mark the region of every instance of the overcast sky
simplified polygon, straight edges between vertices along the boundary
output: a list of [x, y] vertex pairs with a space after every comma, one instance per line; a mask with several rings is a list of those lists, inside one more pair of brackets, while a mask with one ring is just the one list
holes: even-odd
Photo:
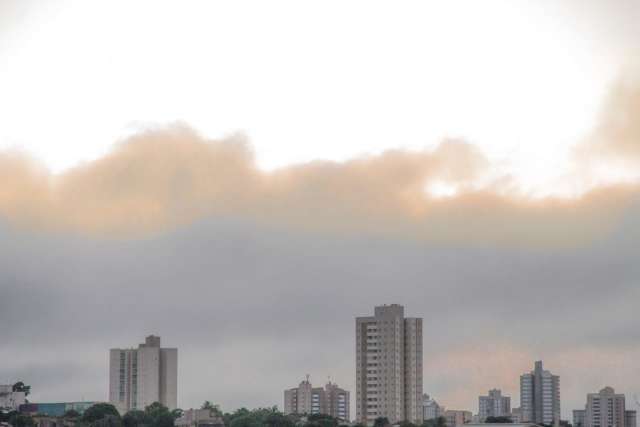
[[327, 3], [263, 2], [178, 3], [0, 2], [0, 240], [0, 382], [24, 381], [32, 386], [32, 401], [106, 400], [108, 391], [108, 348], [135, 346], [149, 334], [161, 335], [164, 346], [179, 348], [179, 407], [194, 407], [209, 399], [224, 408], [282, 405], [282, 390], [296, 385], [307, 373], [318, 386], [330, 378], [355, 393], [354, 317], [371, 314], [375, 305], [400, 302], [408, 315], [424, 318], [424, 390], [448, 408], [477, 410], [477, 396], [499, 387], [519, 406], [519, 376], [541, 359], [561, 380], [563, 418], [584, 405], [586, 394], [610, 385], [630, 398], [640, 391], [640, 324], [637, 316], [640, 291], [640, 87], [633, 57], [638, 57], [640, 5], [632, 1], [517, 1], [404, 3], [396, 7], [376, 2]]

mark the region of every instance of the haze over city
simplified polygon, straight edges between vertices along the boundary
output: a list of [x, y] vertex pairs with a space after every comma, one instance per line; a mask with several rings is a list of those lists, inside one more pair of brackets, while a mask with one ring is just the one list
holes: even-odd
[[307, 376], [320, 386], [329, 378], [356, 395], [354, 318], [371, 315], [374, 306], [400, 303], [410, 315], [422, 319], [423, 391], [452, 408], [476, 409], [478, 396], [496, 387], [518, 401], [521, 376], [539, 360], [562, 379], [562, 419], [571, 419], [571, 410], [585, 407], [585, 395], [610, 386], [630, 398], [640, 391], [640, 250], [640, 4], [636, 1], [451, 1], [390, 3], [374, 1], [101, 2], [0, 0], [0, 384], [22, 381], [32, 386], [32, 401], [106, 401], [109, 388], [109, 349], [132, 347], [152, 333], [179, 351], [177, 406], [198, 407], [207, 399], [227, 410], [282, 405], [282, 391], [295, 386]]

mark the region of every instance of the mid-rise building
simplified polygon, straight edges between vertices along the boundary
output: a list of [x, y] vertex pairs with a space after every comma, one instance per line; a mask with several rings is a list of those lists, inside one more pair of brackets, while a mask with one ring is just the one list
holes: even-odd
[[542, 361], [537, 361], [533, 371], [523, 374], [520, 379], [522, 422], [529, 422], [539, 424], [552, 425], [558, 427], [560, 420], [560, 377], [544, 369]]
[[501, 390], [495, 389], [489, 391], [487, 396], [479, 396], [479, 410], [478, 414], [481, 422], [485, 421], [489, 417], [511, 417], [511, 401], [509, 396], [503, 396]]
[[587, 402], [584, 410], [578, 410], [574, 411], [574, 422], [576, 425], [581, 422], [581, 427], [636, 427], [635, 412], [626, 410], [625, 394], [616, 394], [612, 387], [605, 387], [597, 393], [591, 393], [587, 395]]
[[356, 318], [356, 416], [358, 422], [371, 425], [377, 417], [385, 417], [392, 423], [407, 421], [421, 425], [423, 415], [422, 382], [423, 378], [422, 367], [422, 318], [404, 318], [404, 308], [400, 305], [392, 304], [374, 307], [374, 316]]
[[10, 385], [0, 385], [0, 410], [14, 411], [18, 409], [22, 404], [26, 403], [26, 393], [23, 391], [14, 391], [14, 385], [8, 384]]
[[444, 415], [445, 407], [441, 406], [432, 398], [427, 394], [423, 394], [423, 419], [424, 421], [438, 418]]
[[446, 410], [444, 413], [444, 417], [446, 421], [446, 427], [459, 427], [472, 422], [473, 415], [471, 411], [463, 410]]
[[586, 412], [583, 408], [583, 410], [573, 410], [573, 427], [585, 427], [585, 420]]
[[138, 348], [118, 349], [110, 349], [109, 401], [117, 407], [119, 411], [124, 412], [134, 409], [142, 409], [155, 402], [159, 402], [170, 409], [175, 409], [177, 405], [177, 348], [160, 348], [160, 337], [151, 335], [146, 338], [145, 343], [139, 344]]
[[329, 381], [324, 388], [320, 387], [313, 387], [309, 380], [308, 374], [306, 379], [301, 382], [298, 387], [290, 389], [284, 391], [284, 410], [285, 414], [298, 414], [302, 415], [323, 414], [329, 415], [346, 421], [350, 421], [350, 392], [343, 389], [336, 384]]

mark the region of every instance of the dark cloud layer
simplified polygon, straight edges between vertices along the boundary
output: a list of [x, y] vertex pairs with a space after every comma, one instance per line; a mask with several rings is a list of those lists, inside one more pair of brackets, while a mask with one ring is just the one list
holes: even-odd
[[[449, 246], [395, 238], [338, 236], [259, 227], [245, 222], [217, 220], [206, 221], [159, 236], [133, 240], [112, 240], [20, 231], [5, 226], [1, 232], [0, 267], [3, 296], [0, 312], [3, 340], [1, 378], [21, 376], [34, 385], [34, 399], [51, 400], [106, 397], [107, 348], [135, 344], [147, 333], [160, 333], [167, 345], [180, 347], [180, 405], [193, 406], [208, 398], [222, 403], [225, 408], [281, 403], [281, 391], [310, 372], [319, 383], [328, 376], [353, 389], [353, 342], [354, 316], [368, 314], [375, 304], [397, 302], [405, 304], [409, 314], [425, 317], [425, 389], [450, 406], [475, 407], [475, 397], [489, 387], [503, 387], [517, 397], [517, 375], [540, 356], [573, 387], [563, 391], [565, 413], [580, 404], [583, 394], [611, 382], [622, 391], [633, 392], [639, 372], [632, 360], [640, 355], [636, 314], [639, 295], [640, 259], [635, 245], [640, 237], [640, 204], [634, 204], [611, 235], [583, 248], [527, 249]], [[601, 369], [612, 359], [625, 364], [603, 376]], [[577, 356], [575, 365], [564, 361], [567, 353]], [[489, 376], [483, 367], [495, 369]]]

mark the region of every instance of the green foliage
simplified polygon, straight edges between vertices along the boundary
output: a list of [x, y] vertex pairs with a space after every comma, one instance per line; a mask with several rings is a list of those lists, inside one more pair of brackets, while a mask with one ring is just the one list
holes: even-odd
[[379, 417], [375, 419], [374, 423], [374, 427], [386, 427], [390, 425], [388, 418], [384, 417]]
[[119, 415], [107, 414], [102, 418], [91, 423], [89, 427], [122, 427], [122, 421]]
[[437, 417], [437, 418], [426, 420], [422, 423], [421, 427], [446, 427], [446, 419], [443, 417]]
[[250, 410], [243, 408], [240, 409], [231, 414], [224, 414], [225, 426], [230, 427], [295, 427], [294, 417], [286, 416], [277, 410], [277, 406], [270, 408], [261, 408]]
[[338, 419], [333, 417], [329, 415], [321, 414], [313, 414], [308, 417], [308, 420], [304, 427], [338, 427], [339, 421]]
[[184, 412], [182, 409], [178, 408], [177, 408], [173, 410], [172, 409], [171, 414], [174, 419], [175, 420], [183, 416]]
[[419, 427], [414, 424], [410, 422], [405, 420], [406, 421], [404, 421], [400, 423], [400, 427]]
[[491, 416], [486, 418], [485, 423], [511, 423], [513, 422], [511, 418], [506, 416], [502, 416], [496, 417]]
[[[83, 414], [82, 421], [88, 423], [92, 424], [108, 416], [111, 416], [120, 421], [120, 416], [116, 408], [112, 404], [106, 403], [97, 403], [87, 409]], [[113, 422], [115, 420], [109, 420], [109, 422]]]
[[75, 419], [80, 417], [80, 413], [77, 411], [73, 409], [69, 409], [71, 410], [66, 411], [63, 416], [65, 418], [71, 419], [71, 418]]
[[145, 408], [146, 425], [150, 427], [174, 427], [174, 419], [172, 414], [167, 407], [158, 402], [155, 402]]
[[123, 416], [122, 421], [124, 427], [140, 427], [146, 425], [146, 415], [144, 411], [138, 410], [130, 410]]
[[8, 420], [9, 424], [10, 424], [14, 427], [34, 427], [35, 423], [32, 417], [25, 415], [20, 414], [14, 411], [10, 416]]

